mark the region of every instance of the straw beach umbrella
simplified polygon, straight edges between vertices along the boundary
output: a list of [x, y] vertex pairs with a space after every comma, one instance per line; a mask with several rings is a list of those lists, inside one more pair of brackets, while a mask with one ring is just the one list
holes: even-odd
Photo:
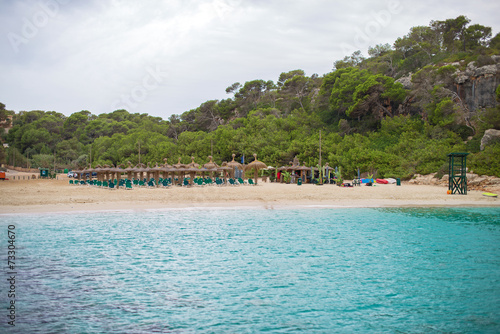
[[118, 166], [114, 167], [116, 168], [110, 168], [109, 172], [111, 172], [112, 178], [113, 180], [113, 174], [117, 174], [116, 175], [117, 184], [116, 185], [118, 189], [119, 187], [121, 176], [122, 171], [123, 173], [123, 169], [122, 169]]
[[[225, 182], [227, 182], [227, 176], [228, 172], [233, 171], [234, 174], [234, 169], [228, 166], [226, 162], [224, 162], [221, 166], [217, 168], [217, 172], [222, 172], [224, 177]], [[234, 176], [233, 177], [234, 179]]]
[[195, 160], [194, 156], [191, 156], [192, 162], [186, 165], [187, 168], [192, 168], [190, 167], [199, 168], [200, 166], [199, 164], [194, 162], [194, 158]]
[[82, 174], [82, 169], [79, 168], [72, 171], [75, 173], [76, 173], [78, 181], [79, 179], [80, 181]]
[[101, 169], [102, 177], [102, 181], [107, 180], [108, 180], [109, 173], [109, 169], [110, 169], [109, 165], [104, 164]]
[[267, 165], [264, 163], [258, 160], [257, 159], [257, 154], [254, 154], [254, 156], [255, 160], [246, 166], [245, 170], [247, 170], [247, 171], [252, 169], [254, 170], [254, 174], [255, 184], [257, 184], [257, 182], [258, 170], [261, 169], [267, 168]]
[[139, 180], [143, 181], [144, 176], [144, 172], [146, 171], [145, 165], [142, 163], [135, 165], [134, 177], [136, 177], [136, 174], [139, 173]]
[[96, 172], [96, 176], [98, 181], [103, 181], [103, 170], [101, 166], [99, 165], [97, 165], [95, 169], [94, 167], [94, 172]]
[[201, 166], [197, 163], [195, 163], [194, 158], [195, 160], [194, 156], [191, 156], [192, 162], [185, 167], [189, 168], [185, 171], [189, 172], [190, 176], [190, 183], [192, 186], [195, 174], [200, 172], [200, 168]]
[[237, 155], [233, 153], [232, 156], [232, 162], [231, 160], [228, 164], [227, 162], [227, 166], [232, 168], [232, 176], [234, 179], [235, 175], [235, 172], [236, 168], [239, 169], [243, 170], [243, 165], [240, 163], [235, 161], [235, 156]]
[[208, 156], [209, 162], [203, 165], [203, 169], [204, 168], [210, 171], [210, 177], [212, 177], [213, 172], [216, 172], [218, 167], [220, 167], [215, 163], [213, 162], [213, 158], [212, 156]]
[[185, 173], [189, 173], [190, 177], [190, 182], [189, 180], [190, 185], [193, 185], [194, 178], [195, 174], [199, 172], [201, 170], [198, 168], [194, 167], [190, 167], [184, 170]]
[[159, 184], [159, 180], [160, 172], [164, 171], [163, 170], [163, 167], [159, 166], [156, 162], [155, 167], [151, 168], [151, 172], [152, 171], [154, 175], [155, 183], [157, 185]]
[[163, 159], [164, 163], [162, 167], [163, 177], [165, 179], [167, 178], [169, 173], [172, 173], [172, 180], [173, 178], [173, 174], [175, 171], [175, 170], [172, 166], [167, 163], [167, 158], [165, 158]]
[[152, 167], [151, 169], [150, 164], [148, 161], [147, 166], [145, 169], [147, 182], [149, 182], [151, 177]]
[[128, 167], [124, 170], [127, 174], [127, 178], [128, 180], [132, 180], [132, 175], [135, 169], [136, 168], [132, 167], [132, 163], [129, 161], [127, 161], [128, 165]]
[[220, 167], [215, 163], [213, 162], [213, 158], [212, 156], [208, 156], [209, 162], [203, 165], [203, 167], [207, 169], [212, 169]]
[[179, 176], [179, 183], [182, 184], [181, 175], [183, 175], [184, 171], [184, 170], [186, 167], [186, 165], [181, 163], [181, 157], [178, 158], [178, 163], [173, 165], [174, 169], [175, 167], [177, 171]]

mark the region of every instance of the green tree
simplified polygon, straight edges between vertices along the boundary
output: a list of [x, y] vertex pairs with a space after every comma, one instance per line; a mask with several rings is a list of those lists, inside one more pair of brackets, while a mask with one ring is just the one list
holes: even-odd
[[463, 51], [470, 50], [474, 50], [480, 46], [485, 47], [487, 46], [492, 34], [492, 30], [491, 27], [486, 27], [479, 24], [474, 24], [466, 28], [463, 37]]
[[278, 83], [278, 85], [280, 88], [280, 97], [288, 101], [297, 101], [299, 104], [301, 109], [304, 111], [306, 110], [304, 106], [305, 100], [308, 95], [313, 87], [314, 83], [310, 78], [306, 77], [303, 70], [297, 70], [286, 73], [281, 73]]
[[357, 66], [358, 65], [365, 59], [362, 54], [360, 50], [356, 50], [358, 51], [353, 52], [353, 54], [349, 56], [344, 56], [343, 60], [339, 60], [334, 62], [334, 68], [338, 70], [340, 69]]
[[500, 50], [500, 33], [497, 33], [489, 42], [488, 46], [492, 49]]
[[[388, 77], [381, 75], [374, 75], [365, 70], [360, 70], [356, 68], [346, 68], [334, 72], [326, 76], [322, 90], [324, 94], [328, 93], [328, 87], [325, 85], [331, 86], [330, 99], [330, 110], [336, 111], [338, 116], [346, 115], [350, 117], [359, 119], [368, 114], [372, 114], [378, 117], [383, 114], [393, 117], [392, 110], [403, 100], [406, 94], [402, 85], [395, 82], [393, 78]], [[330, 82], [334, 82], [332, 86]]]
[[368, 49], [368, 53], [370, 57], [379, 57], [389, 52], [392, 48], [390, 44], [386, 43], [387, 44], [378, 44], [373, 47], [370, 46]]
[[64, 120], [63, 127], [63, 139], [69, 139], [75, 137], [79, 138], [84, 132], [84, 130], [89, 121], [94, 117], [90, 112], [86, 110], [82, 110], [82, 111], [74, 113]]

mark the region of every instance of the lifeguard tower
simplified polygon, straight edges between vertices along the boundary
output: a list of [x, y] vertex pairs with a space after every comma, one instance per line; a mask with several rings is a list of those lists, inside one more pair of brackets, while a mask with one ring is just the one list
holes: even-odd
[[449, 186], [448, 190], [450, 190], [452, 194], [460, 194], [467, 195], [467, 180], [466, 171], [467, 173], [466, 164], [466, 158], [469, 153], [448, 153], [449, 161]]

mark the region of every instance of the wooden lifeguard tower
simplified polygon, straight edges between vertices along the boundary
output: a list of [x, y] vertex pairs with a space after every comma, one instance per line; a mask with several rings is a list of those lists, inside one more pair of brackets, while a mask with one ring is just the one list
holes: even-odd
[[448, 153], [449, 161], [449, 186], [448, 190], [450, 190], [452, 194], [460, 194], [467, 195], [467, 180], [466, 171], [467, 173], [466, 164], [466, 158], [469, 153]]

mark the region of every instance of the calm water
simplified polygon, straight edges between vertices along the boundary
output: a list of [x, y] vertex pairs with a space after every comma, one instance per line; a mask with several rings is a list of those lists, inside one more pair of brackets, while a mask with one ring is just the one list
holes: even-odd
[[176, 210], [151, 212], [0, 216], [2, 267], [6, 267], [8, 224], [16, 225], [16, 328], [7, 325], [7, 272], [2, 268], [0, 332], [29, 333], [233, 333], [269, 332], [340, 333], [362, 332], [375, 333], [500, 333], [500, 208], [462, 208], [458, 209], [323, 209], [281, 210]]

